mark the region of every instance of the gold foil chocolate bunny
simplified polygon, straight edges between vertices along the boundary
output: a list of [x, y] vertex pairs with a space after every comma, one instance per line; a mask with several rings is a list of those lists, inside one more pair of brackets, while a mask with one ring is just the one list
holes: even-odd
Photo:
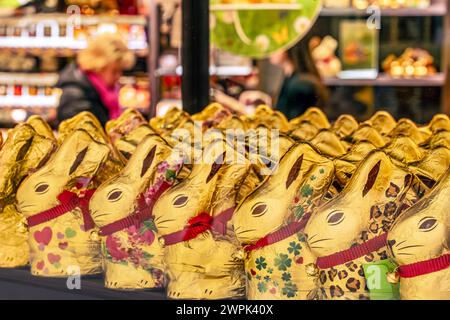
[[106, 125], [106, 131], [110, 138], [112, 143], [115, 147], [122, 155], [124, 158], [129, 159], [140, 142], [149, 134], [156, 134], [154, 130], [150, 128], [145, 119], [140, 112], [131, 108], [124, 111], [119, 118], [109, 121]]
[[28, 232], [24, 219], [16, 209], [16, 201], [15, 197], [17, 189], [20, 183], [28, 174], [37, 169], [45, 163], [55, 147], [55, 142], [52, 140], [39, 135], [29, 124], [20, 124], [8, 132], [8, 136], [0, 152], [0, 267], [13, 267], [24, 266], [29, 263]]
[[[156, 135], [148, 135], [138, 146], [125, 167], [120, 173], [104, 183], [96, 190], [90, 201], [89, 207], [93, 220], [100, 229], [100, 234], [102, 241], [102, 251], [104, 262], [105, 287], [115, 289], [139, 289], [163, 287], [163, 280], [162, 248], [156, 237], [156, 230], [152, 215], [152, 206], [160, 194], [172, 185], [183, 159], [170, 159], [172, 151], [163, 139]], [[181, 160], [177, 162], [171, 160]]]
[[343, 138], [349, 136], [354, 132], [356, 131], [359, 126], [358, 122], [356, 120], [353, 116], [347, 114], [343, 114], [345, 115], [342, 115], [334, 122], [332, 126], [332, 130], [341, 138]]
[[430, 122], [427, 127], [430, 132], [433, 133], [437, 133], [437, 132], [442, 130], [446, 131], [450, 131], [450, 119], [447, 115], [443, 114], [438, 114], [434, 116]]
[[390, 137], [394, 137], [400, 135], [407, 136], [411, 138], [416, 144], [420, 144], [427, 140], [430, 136], [430, 133], [421, 131], [414, 122], [409, 119], [404, 118], [399, 120], [396, 126], [389, 134]]
[[335, 180], [333, 183], [333, 188], [330, 188], [329, 192], [336, 188], [335, 192], [330, 196], [333, 196], [340, 192], [347, 184], [352, 176], [356, 170], [360, 162], [372, 151], [377, 148], [371, 143], [367, 141], [362, 141], [354, 144], [348, 152], [344, 155], [340, 157], [333, 160], [335, 167]]
[[439, 147], [445, 147], [449, 149], [450, 149], [450, 131], [443, 130], [439, 130], [441, 131], [436, 132], [427, 140], [422, 143], [421, 146], [432, 149]]
[[327, 117], [323, 112], [323, 111], [316, 107], [311, 107], [306, 110], [305, 113], [298, 117], [293, 119], [289, 121], [290, 128], [294, 130], [298, 124], [304, 121], [307, 121], [313, 124], [318, 129], [329, 129], [331, 126]]
[[370, 119], [364, 122], [368, 124], [376, 130], [382, 135], [386, 135], [392, 131], [395, 127], [397, 123], [395, 119], [393, 118], [391, 114], [386, 111], [377, 111]]
[[399, 278], [400, 284], [400, 299], [417, 300], [450, 300], [450, 254], [449, 249], [450, 227], [450, 216], [448, 212], [450, 205], [450, 168], [447, 171], [439, 182], [430, 193], [413, 206], [400, 215], [389, 232], [387, 238], [392, 256], [399, 266], [397, 270], [397, 277], [389, 275], [392, 279]]
[[386, 154], [380, 151], [373, 151], [360, 165], [348, 184], [340, 194], [330, 201], [315, 209], [305, 229], [308, 245], [312, 252], [317, 258], [316, 265], [319, 270], [318, 277], [322, 297], [326, 299], [368, 299], [368, 294], [363, 266], [366, 263], [387, 259], [386, 234], [397, 215], [405, 204], [410, 205], [417, 201], [418, 196], [413, 192], [410, 187], [415, 177], [405, 169], [397, 167]]
[[333, 131], [327, 129], [323, 129], [309, 142], [315, 147], [323, 154], [332, 157], [338, 157], [342, 156], [348, 152], [346, 146]]
[[167, 294], [169, 298], [180, 299], [219, 299], [241, 297], [245, 294], [245, 287], [242, 256], [238, 243], [233, 238], [233, 234], [229, 232], [228, 223], [233, 213], [238, 189], [249, 168], [248, 162], [244, 158], [242, 163], [224, 163], [228, 156], [234, 155], [235, 151], [228, 148], [223, 140], [216, 140], [205, 147], [202, 159], [194, 164], [190, 175], [185, 179], [168, 190], [159, 198], [154, 207], [155, 223], [161, 240], [164, 244], [164, 258], [167, 281]]
[[309, 216], [309, 210], [321, 200], [332, 180], [334, 171], [334, 167], [331, 161], [321, 156], [307, 142], [293, 145], [282, 158], [272, 175], [267, 177], [261, 184], [240, 203], [233, 217], [232, 222], [238, 239], [246, 250], [245, 267], [247, 278], [247, 299], [306, 299], [310, 291], [314, 291], [316, 286], [313, 278], [308, 278], [305, 266], [313, 262], [312, 257], [306, 250], [302, 230]]
[[105, 144], [110, 150], [107, 161], [101, 167], [96, 176], [97, 181], [101, 183], [119, 172], [123, 167], [126, 162], [126, 158], [119, 152], [111, 142], [110, 137], [105, 132], [99, 121], [92, 113], [84, 111], [71, 118], [60, 123], [58, 130], [58, 140], [60, 143], [66, 139], [66, 137], [76, 130], [81, 129], [85, 130], [97, 142]]
[[150, 119], [149, 123], [152, 129], [156, 131], [156, 132], [164, 137], [171, 134], [172, 131], [181, 126], [191, 118], [188, 113], [184, 111], [179, 108], [174, 106], [168, 110], [164, 116], [160, 117], [155, 117]]
[[309, 141], [315, 137], [318, 134], [319, 130], [318, 128], [308, 121], [303, 121], [297, 124], [296, 123], [295, 129], [291, 130], [289, 133], [292, 137], [300, 139], [300, 140]]
[[[436, 147], [428, 152], [426, 156], [420, 161], [410, 164], [409, 168], [414, 174], [430, 188], [435, 184], [448, 169], [450, 166], [450, 149], [443, 147]], [[428, 181], [430, 183], [425, 183]]]
[[32, 115], [27, 119], [26, 123], [33, 127], [33, 128], [37, 133], [38, 134], [46, 138], [53, 140], [55, 140], [55, 137], [52, 130], [50, 126], [41, 116], [37, 115]]
[[384, 147], [390, 140], [388, 137], [384, 136], [381, 135], [378, 129], [376, 129], [369, 124], [365, 123], [364, 123], [359, 126], [359, 127], [350, 137], [352, 141], [354, 143], [362, 141], [367, 141], [373, 144], [375, 147], [380, 148]]
[[17, 190], [17, 206], [22, 215], [26, 218], [29, 229], [29, 240], [31, 271], [33, 275], [44, 276], [66, 276], [74, 273], [81, 274], [94, 274], [102, 271], [102, 263], [100, 249], [100, 243], [88, 210], [88, 202], [98, 183], [95, 178], [100, 168], [107, 160], [110, 150], [106, 145], [95, 141], [86, 131], [80, 129], [74, 131], [66, 137], [62, 144], [45, 165], [25, 179]]

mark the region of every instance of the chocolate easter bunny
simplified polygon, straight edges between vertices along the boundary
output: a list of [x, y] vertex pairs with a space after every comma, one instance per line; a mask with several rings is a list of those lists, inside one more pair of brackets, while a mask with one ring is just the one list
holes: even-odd
[[411, 163], [420, 161], [424, 158], [426, 154], [426, 150], [423, 149], [416, 144], [413, 139], [406, 136], [401, 135], [393, 137], [391, 141], [383, 148], [384, 152], [388, 154], [392, 158], [406, 165]]
[[237, 192], [236, 188], [244, 178], [249, 168], [247, 161], [232, 163], [224, 163], [227, 154], [232, 156], [235, 151], [226, 147], [226, 143], [221, 140], [217, 140], [205, 147], [202, 161], [197, 161], [193, 166], [191, 173], [188, 177], [165, 192], [157, 201], [154, 208], [155, 223], [161, 240], [164, 244], [164, 257], [168, 297], [176, 299], [219, 299], [241, 297], [245, 294], [245, 288], [242, 255], [239, 245], [233, 238], [228, 229], [228, 223], [234, 211], [235, 199]]
[[111, 120], [106, 124], [105, 129], [112, 143], [115, 147], [126, 159], [130, 158], [137, 146], [147, 134], [155, 134], [155, 131], [150, 128], [142, 114], [136, 110], [131, 108], [124, 111], [118, 119]]
[[117, 173], [121, 170], [126, 162], [126, 158], [119, 152], [111, 142], [110, 137], [105, 132], [97, 118], [91, 112], [84, 111], [71, 118], [60, 123], [58, 130], [58, 140], [60, 143], [65, 140], [66, 137], [76, 130], [82, 129], [89, 133], [95, 141], [105, 144], [110, 150], [107, 160], [96, 175], [96, 179], [101, 183]]
[[261, 105], [256, 108], [255, 113], [252, 118], [253, 123], [253, 127], [258, 127], [256, 126], [263, 125], [270, 129], [278, 129], [283, 132], [286, 132], [289, 128], [289, 124], [287, 119], [284, 114], [278, 111], [273, 109], [266, 105]]
[[387, 238], [391, 254], [399, 266], [396, 275], [389, 275], [391, 280], [400, 280], [400, 299], [429, 300], [450, 300], [450, 254], [449, 249], [450, 227], [450, 218], [448, 211], [450, 204], [450, 168], [446, 173], [432, 191], [417, 203], [400, 215], [389, 232]]
[[370, 119], [364, 122], [368, 124], [376, 130], [382, 135], [386, 135], [390, 133], [395, 127], [397, 123], [395, 119], [393, 118], [391, 114], [386, 111], [377, 111]]
[[105, 128], [106, 133], [108, 134], [113, 141], [118, 138], [139, 126], [147, 122], [141, 113], [137, 110], [133, 108], [127, 108], [117, 119], [110, 120], [106, 123]]
[[332, 180], [334, 172], [334, 167], [331, 161], [319, 155], [308, 143], [294, 144], [281, 159], [273, 174], [269, 176], [251, 193], [240, 203], [232, 219], [232, 223], [238, 239], [246, 250], [245, 267], [247, 278], [247, 299], [306, 299], [310, 291], [314, 291], [316, 285], [313, 278], [307, 275], [305, 266], [314, 261], [312, 256], [304, 248], [305, 244], [302, 232], [304, 226], [309, 217], [309, 209], [317, 204], [321, 200]]
[[13, 129], [9, 131], [8, 136], [0, 152], [0, 267], [13, 267], [24, 266], [29, 264], [28, 231], [21, 215], [16, 208], [15, 194], [20, 183], [28, 174], [44, 165], [55, 148], [55, 141], [39, 135], [29, 124], [19, 124]]
[[372, 151], [377, 148], [371, 143], [367, 141], [362, 141], [354, 144], [348, 152], [342, 156], [337, 158], [333, 160], [336, 168], [336, 179], [342, 189], [348, 182], [351, 177], [356, 170], [360, 162]]
[[194, 121], [200, 121], [204, 130], [210, 128], [217, 127], [220, 123], [228, 121], [232, 116], [232, 114], [230, 110], [226, 108], [222, 105], [218, 103], [211, 103], [205, 108], [200, 112], [195, 114], [190, 118]]
[[355, 118], [352, 116], [347, 114], [343, 114], [345, 115], [342, 115], [334, 122], [332, 126], [332, 130], [341, 138], [343, 138], [349, 136], [354, 132], [355, 132], [359, 125]]
[[305, 229], [308, 246], [317, 258], [318, 276], [322, 298], [328, 299], [368, 299], [368, 293], [362, 264], [387, 259], [386, 233], [405, 204], [410, 206], [418, 200], [418, 195], [412, 191], [411, 186], [415, 177], [404, 168], [397, 167], [384, 152], [375, 150], [362, 162], [343, 191], [337, 197], [315, 209]]
[[399, 120], [396, 126], [389, 134], [390, 137], [392, 137], [400, 135], [408, 136], [409, 137], [417, 144], [423, 143], [425, 141], [429, 138], [431, 133], [427, 132], [421, 131], [413, 121], [409, 119], [404, 118]]
[[327, 129], [323, 129], [309, 142], [319, 150], [320, 150], [322, 154], [332, 157], [338, 157], [342, 156], [347, 153], [347, 148], [333, 131]]
[[292, 129], [289, 133], [292, 137], [297, 138], [304, 141], [309, 141], [313, 138], [318, 134], [319, 130], [318, 128], [308, 121], [305, 120], [295, 125], [295, 129]]
[[365, 123], [364, 125], [364, 123], [359, 126], [359, 128], [349, 137], [353, 143], [359, 142], [362, 141], [367, 141], [371, 143], [378, 148], [381, 148], [385, 146], [390, 140], [390, 138], [386, 136], [382, 136], [380, 132], [369, 124]]
[[427, 127], [428, 129], [431, 133], [436, 133], [439, 131], [450, 131], [450, 119], [447, 115], [443, 114], [436, 114], [429, 123]]
[[27, 119], [26, 123], [33, 127], [34, 130], [40, 135], [46, 138], [53, 140], [55, 140], [55, 137], [52, 130], [50, 126], [41, 116], [37, 115], [32, 115]]
[[104, 143], [109, 143], [110, 141], [109, 137], [106, 134], [97, 118], [91, 113], [86, 111], [84, 111], [79, 113], [73, 117], [65, 120], [60, 123], [58, 129], [58, 140], [61, 144], [66, 138], [69, 135], [74, 131], [78, 129], [83, 129], [90, 133], [91, 136], [97, 141]]
[[323, 111], [316, 107], [311, 107], [306, 110], [304, 114], [291, 120], [290, 120], [289, 124], [291, 129], [295, 129], [298, 124], [304, 121], [307, 121], [313, 124], [318, 129], [327, 129], [331, 126], [327, 117], [323, 112]]
[[29, 240], [31, 271], [33, 275], [44, 276], [65, 276], [75, 272], [81, 274], [93, 274], [101, 272], [102, 266], [100, 247], [100, 243], [88, 210], [88, 201], [98, 183], [95, 178], [100, 168], [107, 160], [110, 150], [106, 145], [95, 141], [86, 131], [80, 129], [74, 131], [66, 137], [64, 141], [44, 166], [26, 178], [19, 187], [16, 194], [17, 206], [22, 215], [26, 218], [29, 229]]
[[174, 182], [182, 160], [172, 155], [172, 150], [163, 139], [156, 135], [147, 135], [138, 146], [125, 167], [120, 173], [104, 183], [96, 190], [90, 201], [89, 207], [93, 220], [100, 229], [100, 234], [102, 242], [102, 252], [104, 261], [105, 287], [115, 289], [140, 289], [162, 287], [163, 283], [162, 247], [156, 238], [156, 230], [152, 216], [152, 207], [158, 196]]
[[448, 169], [450, 166], [450, 149], [443, 147], [438, 147], [429, 151], [425, 157], [420, 161], [410, 164], [409, 168], [414, 174], [430, 188], [435, 184]]
[[442, 130], [440, 130], [432, 135], [428, 140], [424, 141], [421, 145], [425, 148], [433, 149], [439, 147], [445, 147], [449, 149], [450, 149], [450, 131]]
[[188, 113], [174, 106], [168, 110], [164, 116], [160, 117], [155, 117], [150, 119], [149, 123], [152, 129], [156, 131], [156, 132], [164, 137], [171, 134], [170, 133], [174, 130], [182, 125], [191, 118]]

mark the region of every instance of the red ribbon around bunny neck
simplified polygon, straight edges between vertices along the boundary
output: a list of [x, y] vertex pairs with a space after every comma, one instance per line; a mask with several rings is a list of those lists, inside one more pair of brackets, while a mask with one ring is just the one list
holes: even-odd
[[398, 270], [398, 274], [403, 278], [410, 278], [419, 276], [435, 272], [446, 269], [450, 266], [450, 254], [444, 254], [444, 255], [431, 259], [410, 264], [401, 266], [399, 266]]
[[221, 213], [214, 217], [207, 213], [203, 212], [192, 218], [188, 222], [187, 226], [183, 229], [179, 231], [166, 235], [162, 237], [164, 241], [164, 245], [168, 246], [176, 244], [182, 242], [194, 239], [199, 235], [209, 230], [213, 230], [223, 235], [227, 234], [226, 233], [227, 223], [231, 218], [234, 212], [235, 207], [232, 207], [221, 212]]
[[122, 230], [132, 226], [132, 225], [139, 226], [143, 222], [151, 218], [152, 216], [152, 210], [154, 205], [156, 201], [165, 190], [172, 186], [172, 184], [164, 181], [161, 185], [157, 191], [147, 202], [143, 194], [141, 194], [137, 200], [137, 206], [134, 210], [132, 214], [122, 219], [116, 221], [110, 224], [104, 226], [100, 228], [99, 234], [102, 236], [106, 236]]
[[350, 248], [330, 255], [317, 258], [316, 264], [318, 268], [322, 269], [326, 269], [352, 261], [356, 259], [364, 256], [370, 253], [378, 250], [387, 245], [387, 233], [382, 234], [358, 245], [353, 246]]
[[244, 249], [247, 253], [248, 252], [263, 248], [267, 246], [281, 241], [303, 230], [311, 215], [311, 213], [309, 212], [304, 215], [300, 221], [295, 221], [281, 228], [274, 232], [268, 234], [253, 244], [245, 246]]
[[[81, 192], [81, 196], [76, 193], [66, 190], [57, 196], [60, 204], [54, 207], [27, 218], [27, 222], [29, 227], [31, 227], [50, 221], [59, 217], [77, 208], [81, 210], [83, 216], [84, 226], [84, 230], [87, 231], [93, 229], [95, 225], [89, 212], [89, 202], [92, 196], [96, 189], [89, 189]], [[77, 187], [81, 187], [78, 184]]]

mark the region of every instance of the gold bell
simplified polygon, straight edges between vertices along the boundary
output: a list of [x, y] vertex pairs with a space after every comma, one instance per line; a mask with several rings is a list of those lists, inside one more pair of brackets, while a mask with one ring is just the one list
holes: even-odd
[[400, 277], [398, 272], [394, 271], [386, 274], [387, 280], [389, 283], [393, 284], [397, 284], [399, 282], [400, 278]]
[[97, 231], [93, 231], [91, 232], [89, 237], [91, 241], [99, 241], [100, 237], [99, 239], [99, 235]]
[[163, 247], [165, 246], [165, 242], [163, 237], [159, 237], [158, 240], [160, 245]]
[[17, 228], [20, 233], [26, 233], [28, 229], [28, 227], [25, 219], [22, 219], [18, 224]]
[[244, 250], [240, 249], [241, 250], [238, 250], [232, 254], [232, 258], [235, 259], [239, 260], [243, 260], [245, 256], [245, 254]]
[[308, 276], [314, 277], [318, 275], [319, 271], [319, 270], [315, 264], [314, 263], [310, 263], [305, 266], [305, 269]]

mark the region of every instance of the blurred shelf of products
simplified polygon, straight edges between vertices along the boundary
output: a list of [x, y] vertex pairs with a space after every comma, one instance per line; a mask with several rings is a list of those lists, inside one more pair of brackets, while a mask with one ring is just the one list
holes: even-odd
[[[54, 6], [32, 2], [10, 12], [5, 7], [0, 9], [0, 126], [9, 127], [33, 114], [41, 114], [51, 123], [55, 116], [60, 92], [54, 87], [58, 72], [74, 59], [78, 50], [84, 48], [87, 40], [94, 35], [105, 32], [119, 32], [127, 41], [129, 48], [135, 52], [137, 59], [136, 66], [122, 77], [119, 101], [122, 107], [135, 107], [146, 115], [160, 115], [171, 105], [181, 106], [181, 48], [182, 17], [180, 0], [150, 0], [105, 1], [68, 0], [54, 2]], [[385, 109], [398, 118], [407, 117], [424, 124], [437, 112], [450, 113], [450, 83], [447, 75], [449, 51], [444, 45], [449, 36], [447, 0], [322, 0], [322, 9], [307, 36], [317, 68], [329, 93], [328, 104], [321, 106], [331, 120], [343, 113], [349, 113], [362, 121], [376, 110]], [[251, 111], [256, 104], [263, 102], [276, 106], [283, 76], [279, 68], [270, 64], [269, 59], [252, 59], [231, 54], [218, 49], [211, 42], [210, 65], [212, 96], [232, 108]], [[303, 10], [297, 1], [218, 0], [211, 1], [210, 12], [214, 12], [281, 11]], [[348, 38], [349, 28], [359, 32], [358, 27], [370, 22], [376, 27], [372, 35], [370, 46]], [[370, 70], [359, 68], [370, 63]]]
[[89, 38], [102, 33], [111, 32], [120, 34], [136, 56], [136, 65], [120, 79], [119, 102], [122, 108], [135, 107], [145, 114], [149, 113], [150, 101], [147, 59], [149, 54], [148, 27], [148, 9], [144, 1], [89, 1], [67, 0], [68, 1], [38, 2], [28, 2], [13, 11], [3, 7], [0, 11], [0, 79], [0, 124], [4, 127], [10, 127], [34, 114], [39, 114], [51, 123], [56, 119], [56, 110], [61, 92], [55, 86], [58, 79], [58, 72], [75, 59], [77, 51], [86, 47]]

